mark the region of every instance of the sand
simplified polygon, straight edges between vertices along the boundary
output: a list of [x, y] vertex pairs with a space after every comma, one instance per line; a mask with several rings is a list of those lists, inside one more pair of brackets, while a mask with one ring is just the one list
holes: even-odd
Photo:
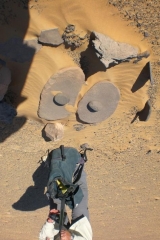
[[[159, 29], [158, 14], [160, 5], [157, 1], [147, 2], [135, 0], [128, 2], [123, 1], [90, 0], [86, 1], [82, 0], [73, 1], [69, 0], [49, 1], [40, 0], [36, 1], [30, 1], [4, 2], [5, 10], [0, 8], [7, 13], [12, 9], [5, 19], [1, 13], [0, 25], [1, 33], [0, 42], [6, 42], [11, 36], [22, 37], [25, 41], [37, 38], [41, 31], [58, 27], [61, 35], [68, 24], [75, 24], [77, 33], [83, 35], [95, 31], [105, 34], [119, 42], [125, 42], [138, 48], [140, 53], [144, 51], [150, 51], [150, 58], [142, 59], [138, 64], [128, 63], [122, 63], [105, 71], [98, 69], [97, 61], [87, 49], [88, 41], [75, 50], [65, 49], [64, 45], [55, 48], [43, 46], [38, 53], [33, 55], [32, 61], [24, 63], [16, 63], [4, 58], [12, 74], [12, 81], [9, 90], [17, 96], [14, 101], [18, 114], [11, 125], [0, 124], [0, 157], [1, 161], [0, 188], [0, 226], [1, 230], [0, 239], [6, 240], [31, 239], [37, 239], [39, 231], [48, 214], [48, 208], [46, 199], [44, 195], [47, 178], [47, 173], [38, 162], [48, 149], [53, 149], [62, 144], [79, 148], [80, 144], [87, 142], [94, 150], [88, 154], [89, 162], [85, 165], [88, 176], [90, 217], [94, 235], [93, 239], [128, 240], [128, 239], [141, 240], [159, 239], [160, 231], [159, 224], [160, 220], [159, 209], [160, 194], [159, 190], [160, 186], [159, 169], [160, 150], [159, 133], [160, 129], [159, 120], [160, 115], [159, 86], [160, 78], [159, 61], [159, 41], [156, 29]], [[64, 125], [64, 138], [58, 142], [45, 142], [42, 136], [42, 130], [47, 121], [38, 118], [37, 113], [41, 91], [50, 77], [62, 68], [76, 66], [81, 52], [87, 52], [93, 66], [85, 84], [78, 95], [75, 106], [66, 108], [71, 112], [70, 116], [59, 122]], [[87, 125], [82, 131], [75, 131], [73, 125], [78, 123], [75, 114], [78, 102], [85, 93], [96, 83], [105, 79], [113, 83], [120, 90], [121, 98], [117, 109], [110, 118], [96, 125]], [[144, 86], [135, 92], [130, 91], [141, 71], [148, 61], [151, 61], [155, 83], [152, 87], [149, 80]], [[148, 98], [152, 105], [152, 112], [148, 122], [141, 122], [138, 118], [131, 124], [136, 112], [142, 110]], [[144, 38], [144, 31], [149, 31], [149, 37]], [[140, 15], [138, 19], [136, 13]]]

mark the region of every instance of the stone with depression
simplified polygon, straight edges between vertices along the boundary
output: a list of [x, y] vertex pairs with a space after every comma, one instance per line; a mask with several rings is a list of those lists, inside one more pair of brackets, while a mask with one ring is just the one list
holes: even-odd
[[39, 105], [38, 114], [39, 117], [48, 120], [55, 120], [62, 119], [68, 116], [69, 116], [70, 112], [64, 106], [69, 105], [74, 106], [75, 103], [79, 92], [80, 91], [82, 86], [85, 82], [85, 77], [83, 71], [78, 67], [70, 67], [68, 68], [64, 68], [60, 70], [56, 73], [52, 75], [45, 85], [42, 91]]

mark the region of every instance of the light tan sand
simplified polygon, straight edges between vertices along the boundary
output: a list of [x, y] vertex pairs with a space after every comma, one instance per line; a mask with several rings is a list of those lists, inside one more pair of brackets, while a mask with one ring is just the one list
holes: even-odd
[[[144, 87], [132, 94], [131, 89], [142, 69], [148, 60], [155, 60], [150, 45], [136, 27], [130, 26], [128, 21], [124, 21], [116, 8], [108, 4], [107, 0], [60, 0], [56, 1], [50, 0], [40, 0], [36, 2], [32, 0], [29, 3], [29, 22], [25, 25], [23, 21], [16, 19], [8, 26], [2, 26], [1, 42], [14, 35], [14, 25], [18, 28], [17, 36], [22, 36], [26, 40], [37, 38], [42, 30], [58, 27], [61, 35], [68, 24], [75, 24], [77, 33], [84, 35], [93, 30], [109, 36], [118, 42], [125, 42], [139, 48], [139, 52], [150, 51], [151, 55], [148, 59], [144, 59], [137, 64], [129, 63], [122, 63], [104, 72], [98, 72], [88, 78], [86, 83], [77, 97], [77, 101], [74, 107], [65, 106], [72, 113], [68, 118], [60, 121], [64, 126], [64, 140], [55, 143], [45, 142], [41, 135], [41, 131], [46, 121], [37, 117], [40, 94], [45, 84], [52, 74], [65, 67], [77, 66], [63, 45], [56, 48], [44, 47], [34, 56], [31, 64], [20, 64], [11, 62], [7, 64], [13, 73], [13, 80], [10, 89], [15, 92], [21, 92], [20, 103], [17, 108], [18, 116], [28, 118], [27, 122], [21, 125], [17, 118], [14, 122], [14, 130], [10, 125], [3, 133], [0, 155], [1, 163], [1, 176], [0, 186], [1, 204], [0, 209], [1, 227], [0, 240], [37, 239], [39, 231], [48, 213], [48, 207], [38, 209], [32, 212], [15, 210], [12, 206], [25, 192], [28, 187], [35, 185], [31, 175], [39, 166], [38, 162], [47, 149], [57, 148], [60, 144], [68, 145], [79, 148], [80, 144], [87, 142], [95, 149], [89, 155], [89, 161], [85, 167], [88, 174], [89, 202], [91, 222], [95, 239], [126, 240], [130, 239], [137, 240], [158, 240], [160, 235], [159, 220], [159, 201], [160, 197], [159, 192], [160, 181], [159, 176], [159, 119], [157, 113], [154, 109], [148, 122], [144, 123], [137, 120], [131, 124], [136, 112], [142, 110], [149, 97], [147, 92], [150, 85], [149, 80]], [[85, 93], [97, 82], [107, 80], [115, 84], [120, 90], [121, 98], [117, 109], [113, 115], [105, 121], [94, 126], [87, 125], [83, 130], [76, 132], [72, 125], [77, 124], [75, 113], [78, 102]], [[87, 49], [87, 43], [74, 51], [78, 54]], [[154, 106], [158, 111], [160, 104], [157, 98]], [[25, 84], [20, 82], [25, 77]], [[150, 149], [152, 154], [146, 154]], [[22, 16], [26, 10], [22, 10]], [[41, 196], [45, 190], [42, 189]]]

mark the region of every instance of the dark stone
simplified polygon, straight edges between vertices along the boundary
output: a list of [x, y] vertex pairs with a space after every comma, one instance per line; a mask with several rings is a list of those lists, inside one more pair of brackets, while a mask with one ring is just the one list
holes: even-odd
[[73, 125], [73, 126], [76, 131], [80, 131], [84, 129], [85, 127], [87, 127], [82, 124], [77, 124]]
[[70, 24], [66, 27], [65, 32], [68, 33], [73, 32], [75, 30], [75, 26], [71, 24]]
[[86, 150], [84, 149], [89, 148], [89, 144], [87, 143], [85, 143], [81, 145], [80, 144], [80, 148], [83, 150]]
[[148, 32], [144, 32], [144, 37], [149, 37], [149, 33]]

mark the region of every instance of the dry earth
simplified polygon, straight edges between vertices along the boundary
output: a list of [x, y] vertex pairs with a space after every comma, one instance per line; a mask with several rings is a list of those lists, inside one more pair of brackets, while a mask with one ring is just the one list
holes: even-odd
[[[62, 122], [65, 126], [65, 135], [62, 141], [56, 142], [46, 142], [42, 137], [42, 130], [45, 123], [36, 118], [37, 98], [46, 80], [32, 88], [26, 81], [22, 96], [23, 100], [27, 98], [27, 102], [18, 106], [18, 115], [11, 125], [0, 123], [0, 159], [1, 163], [0, 186], [0, 239], [4, 240], [37, 239], [39, 231], [46, 218], [48, 211], [47, 201], [44, 195], [48, 172], [39, 163], [46, 150], [55, 148], [62, 144], [79, 148], [80, 144], [86, 142], [95, 150], [88, 154], [89, 161], [86, 165], [86, 171], [88, 175], [89, 201], [90, 217], [94, 235], [93, 239], [118, 240], [160, 240], [160, 127], [160, 103], [159, 99], [160, 65], [159, 31], [160, 27], [160, 1], [140, 1], [136, 0], [128, 1], [122, 0], [112, 1], [99, 1], [98, 6], [94, 0], [88, 1], [77, 1], [75, 17], [75, 22], [80, 21], [83, 31], [87, 31], [82, 22], [82, 14], [95, 14], [95, 18], [106, 13], [106, 19], [96, 20], [101, 22], [111, 18], [110, 23], [113, 28], [108, 27], [104, 34], [108, 32], [114, 37], [117, 30], [117, 39], [123, 39], [121, 32], [125, 34], [128, 42], [135, 43], [139, 35], [142, 43], [141, 48], [145, 40], [144, 46], [148, 46], [152, 52], [151, 60], [153, 76], [155, 83], [151, 87], [148, 82], [144, 89], [140, 89], [137, 94], [131, 93], [130, 88], [136, 79], [132, 76], [145, 65], [145, 61], [136, 65], [127, 71], [124, 63], [109, 71], [109, 75], [121, 90], [121, 101], [116, 112], [108, 120], [96, 125], [87, 125], [80, 131], [75, 131], [73, 125], [77, 123], [73, 115], [68, 119]], [[18, 65], [8, 62], [12, 70], [15, 68], [13, 90], [16, 82], [17, 70], [21, 72], [31, 67], [32, 75], [31, 81], [37, 78], [36, 71], [40, 71], [41, 67], [51, 58], [47, 56], [41, 63], [45, 50], [34, 59], [37, 61], [37, 69], [34, 64], [25, 66], [20, 69]], [[137, 119], [131, 124], [137, 110], [142, 109], [147, 98], [151, 100], [152, 106], [152, 113], [148, 122], [142, 122]], [[39, 16], [43, 18], [43, 11], [52, 4], [49, 0], [45, 2], [38, 0], [30, 3], [38, 22]], [[68, 6], [72, 1], [59, 1], [55, 6], [54, 10], [67, 15]], [[29, 26], [29, 34], [37, 35], [36, 20], [31, 13], [31, 18]], [[76, 62], [79, 55], [78, 50], [74, 52], [61, 49], [67, 56], [64, 61], [73, 57]], [[58, 50], [54, 50], [55, 57], [60, 67], [64, 67], [56, 54]], [[43, 76], [50, 76], [51, 66], [49, 65]], [[44, 16], [46, 23], [50, 22], [51, 18], [49, 14]], [[5, 17], [3, 18], [2, 33], [6, 27]], [[97, 31], [99, 22], [93, 19], [95, 27]], [[60, 24], [64, 30], [65, 25], [61, 18]], [[8, 30], [7, 35], [12, 36], [13, 32]], [[14, 15], [11, 10], [11, 18], [14, 22]], [[103, 25], [99, 26], [101, 31], [105, 29]], [[119, 24], [125, 28], [115, 27]], [[54, 66], [54, 72], [59, 68]], [[130, 31], [133, 27], [135, 34]], [[128, 75], [131, 70], [132, 78]], [[73, 21], [72, 14], [69, 20]], [[21, 1], [24, 5], [28, 2]], [[66, 8], [64, 12], [63, 3]], [[98, 7], [95, 13], [95, 6]], [[117, 20], [121, 21], [113, 24]], [[116, 78], [120, 74], [120, 79]], [[49, 23], [50, 28], [53, 25]], [[148, 94], [145, 93], [148, 88]]]

